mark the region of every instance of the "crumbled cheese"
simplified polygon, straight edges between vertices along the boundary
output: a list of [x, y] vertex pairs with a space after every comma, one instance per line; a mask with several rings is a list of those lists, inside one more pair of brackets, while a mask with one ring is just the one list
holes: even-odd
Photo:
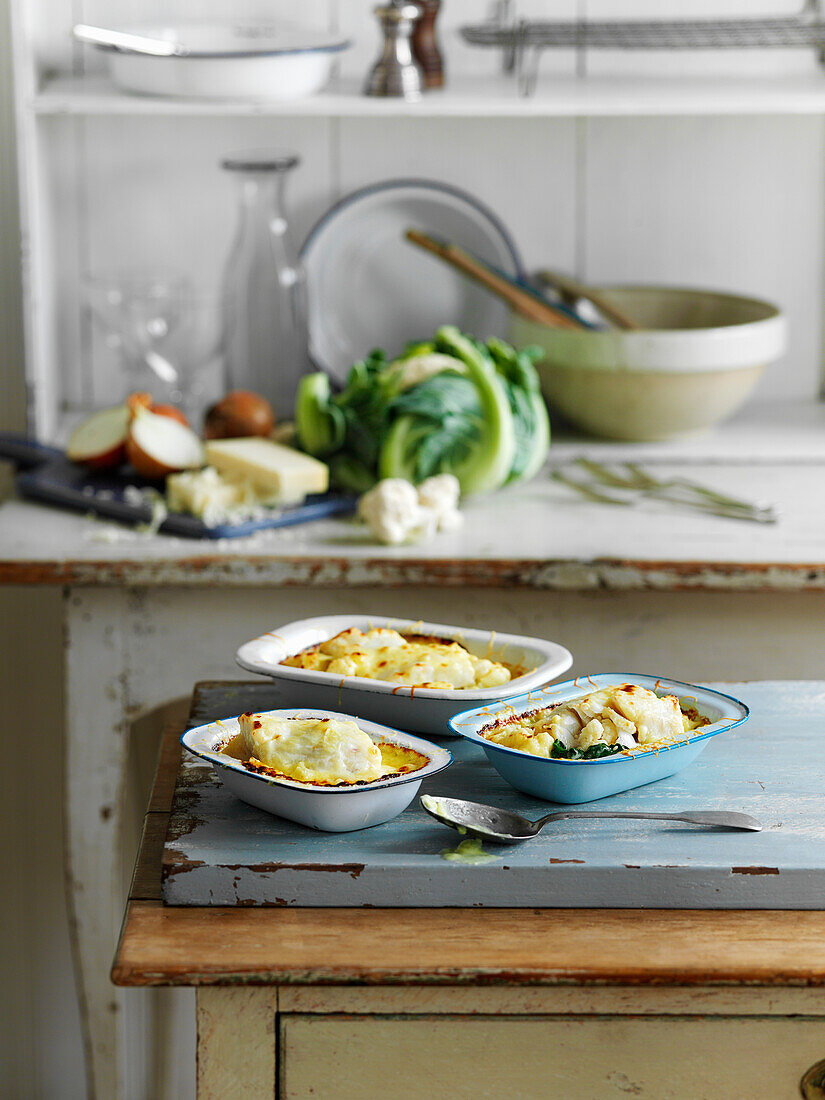
[[169, 509], [175, 512], [187, 513], [201, 519], [206, 526], [236, 524], [274, 514], [272, 509], [264, 505], [258, 492], [248, 480], [224, 477], [213, 466], [195, 471], [188, 471], [168, 476], [166, 486], [166, 496]]

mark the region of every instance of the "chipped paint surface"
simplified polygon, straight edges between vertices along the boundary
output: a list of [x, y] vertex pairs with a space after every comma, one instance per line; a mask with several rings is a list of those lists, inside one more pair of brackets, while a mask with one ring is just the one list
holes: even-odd
[[800, 591], [825, 589], [825, 565], [806, 563], [749, 563], [657, 561], [598, 559], [586, 561], [463, 558], [458, 560], [403, 558], [395, 559], [291, 558], [222, 555], [138, 560], [57, 561], [0, 561], [0, 583], [87, 586], [184, 586], [188, 587], [231, 586], [311, 587], [323, 588], [417, 586], [456, 587], [471, 585], [485, 587], [521, 587], [568, 591], [615, 590], [619, 591], [705, 589], [725, 591]]
[[[743, 699], [753, 710], [747, 724], [708, 742], [702, 755], [679, 775], [601, 801], [600, 808], [648, 812], [723, 808], [748, 812], [763, 822], [763, 833], [745, 833], [623, 821], [559, 821], [530, 842], [508, 849], [504, 863], [457, 867], [444, 862], [438, 853], [455, 838], [414, 804], [399, 817], [381, 827], [348, 834], [317, 833], [266, 814], [235, 799], [200, 765], [184, 764], [171, 824], [163, 892], [165, 902], [176, 905], [405, 906], [573, 906], [693, 908], [820, 908], [825, 884], [825, 810], [820, 793], [825, 785], [825, 684], [820, 682], [725, 684], [722, 689]], [[548, 805], [513, 790], [487, 765], [475, 746], [455, 739], [449, 743], [457, 763], [422, 787], [422, 793], [457, 796], [499, 805], [537, 819]], [[208, 721], [248, 707], [259, 708], [272, 697], [272, 685], [249, 685], [248, 695], [236, 685], [213, 683], [198, 691], [196, 721]]]

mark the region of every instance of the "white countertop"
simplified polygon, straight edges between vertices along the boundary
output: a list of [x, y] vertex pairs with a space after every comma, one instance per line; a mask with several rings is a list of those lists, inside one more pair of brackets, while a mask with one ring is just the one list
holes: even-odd
[[[144, 537], [127, 528], [40, 505], [13, 500], [0, 507], [0, 582], [23, 584], [136, 585], [316, 585], [320, 586], [461, 585], [525, 586], [574, 589], [607, 588], [672, 588], [779, 589], [825, 588], [825, 466], [816, 463], [778, 466], [692, 465], [689, 476], [714, 487], [749, 499], [766, 499], [779, 507], [783, 517], [775, 527], [708, 516], [649, 500], [629, 509], [585, 502], [543, 473], [531, 483], [464, 503], [465, 524], [458, 532], [441, 534], [427, 544], [388, 549], [372, 542], [365, 528], [352, 520], [327, 520], [303, 526], [270, 531], [235, 540], [202, 541], [162, 536]], [[656, 465], [658, 475], [682, 470]]]

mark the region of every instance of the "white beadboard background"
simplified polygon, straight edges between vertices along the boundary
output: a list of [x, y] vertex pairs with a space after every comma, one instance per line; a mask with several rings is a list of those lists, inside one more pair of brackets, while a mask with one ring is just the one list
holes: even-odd
[[[36, 282], [44, 303], [35, 326], [49, 362], [57, 364], [38, 423], [53, 429], [52, 410], [104, 404], [118, 399], [124, 390], [115, 355], [83, 308], [78, 282], [84, 274], [137, 266], [174, 266], [216, 286], [234, 226], [233, 182], [217, 167], [222, 153], [242, 146], [289, 145], [304, 158], [290, 195], [297, 238], [340, 196], [375, 180], [412, 175], [447, 180], [484, 199], [508, 225], [529, 268], [545, 265], [568, 270], [590, 281], [655, 281], [706, 286], [769, 297], [787, 310], [791, 334], [788, 358], [766, 374], [752, 401], [813, 399], [820, 389], [824, 155], [822, 116], [614, 118], [380, 118], [175, 116], [139, 115], [41, 117], [34, 136], [46, 192], [36, 207], [43, 212], [42, 246], [35, 249]], [[341, 61], [342, 75], [360, 79], [377, 53], [378, 33], [368, 0], [306, 0], [302, 3], [201, 0], [19, 0], [25, 37], [35, 44], [36, 82], [52, 71], [80, 74], [101, 64], [95, 51], [72, 45], [68, 30], [75, 21], [125, 23], [133, 19], [243, 15], [286, 18], [346, 32], [356, 43]], [[557, 75], [734, 74], [769, 79], [817, 69], [813, 50], [703, 53], [545, 52], [540, 71], [545, 84]], [[571, 18], [583, 13], [596, 18], [788, 14], [800, 9], [795, 0], [521, 0], [519, 14]], [[457, 33], [460, 24], [485, 19], [488, 5], [480, 0], [446, 0], [439, 24], [451, 82], [500, 73], [499, 53], [466, 46]]]

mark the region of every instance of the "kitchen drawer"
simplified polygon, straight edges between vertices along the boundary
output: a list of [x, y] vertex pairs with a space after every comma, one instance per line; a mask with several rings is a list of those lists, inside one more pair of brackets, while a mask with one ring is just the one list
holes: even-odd
[[801, 1076], [825, 1055], [825, 1020], [819, 1018], [562, 1016], [336, 1016], [282, 1015], [280, 1039], [281, 1100], [302, 1100], [314, 1096], [329, 1100], [383, 1100], [402, 1096], [410, 1100], [455, 1100], [505, 1096], [509, 1100], [602, 1100], [632, 1097], [665, 1100], [799, 1100]]

